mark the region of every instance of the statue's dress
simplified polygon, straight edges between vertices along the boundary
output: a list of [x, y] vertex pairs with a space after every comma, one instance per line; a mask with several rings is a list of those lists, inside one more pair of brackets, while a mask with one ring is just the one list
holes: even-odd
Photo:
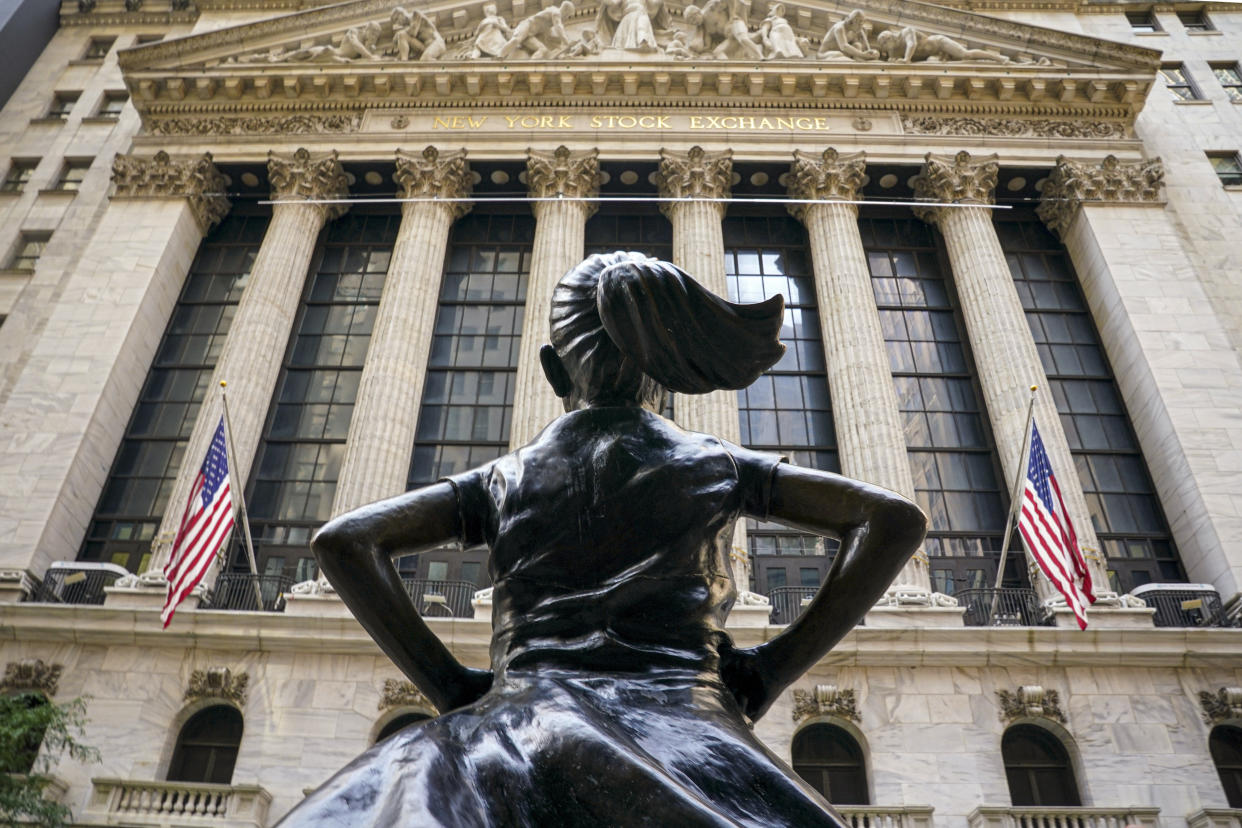
[[718, 647], [728, 639], [723, 623], [735, 595], [728, 555], [733, 524], [743, 511], [764, 516], [777, 457], [740, 449], [709, 436], [686, 432], [657, 415], [635, 408], [600, 408], [564, 414], [526, 447], [449, 480], [457, 490], [464, 540], [489, 545], [494, 588], [493, 687], [478, 702], [403, 730], [358, 757], [290, 813], [286, 825], [412, 826], [800, 826], [845, 826], [829, 805], [755, 738], [719, 675]]

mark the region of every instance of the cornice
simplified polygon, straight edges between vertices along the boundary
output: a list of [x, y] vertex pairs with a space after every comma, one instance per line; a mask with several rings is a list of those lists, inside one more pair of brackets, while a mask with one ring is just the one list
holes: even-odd
[[[798, 150], [794, 152], [795, 159], [791, 166], [788, 188], [788, 197], [799, 200], [850, 201], [857, 199], [859, 190], [867, 183], [868, 178], [865, 174], [865, 152], [858, 152], [842, 155], [834, 148], [829, 147], [818, 155]], [[809, 204], [794, 204], [789, 206], [789, 212], [800, 220], [804, 220]]]
[[204, 234], [228, 213], [230, 202], [224, 194], [227, 190], [226, 180], [213, 163], [210, 152], [193, 159], [172, 159], [166, 151], [160, 151], [150, 158], [134, 155], [116, 155], [112, 167], [112, 181], [115, 186], [113, 199], [186, 198], [200, 229]]
[[[431, 198], [460, 199], [469, 196], [472, 186], [471, 174], [466, 160], [467, 150], [442, 151], [433, 146], [427, 146], [419, 155], [397, 152], [394, 178], [399, 186], [398, 196], [402, 198]], [[455, 200], [446, 202], [444, 206], [455, 220], [468, 212], [471, 206], [469, 202]]]
[[1045, 182], [1037, 214], [1059, 238], [1070, 225], [1079, 208], [1085, 203], [1146, 204], [1163, 204], [1165, 200], [1163, 190], [1164, 168], [1160, 158], [1125, 163], [1110, 154], [1099, 163], [1075, 161], [1061, 156]]
[[[916, 200], [953, 204], [993, 204], [999, 169], [997, 154], [976, 157], [962, 150], [952, 157], [927, 153], [922, 171], [912, 180]], [[933, 223], [939, 218], [943, 208], [929, 207], [915, 207], [914, 212], [917, 217]]]

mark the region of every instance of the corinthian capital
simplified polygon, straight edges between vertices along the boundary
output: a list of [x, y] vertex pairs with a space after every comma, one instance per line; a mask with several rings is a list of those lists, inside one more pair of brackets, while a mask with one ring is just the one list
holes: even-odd
[[[661, 196], [667, 198], [727, 198], [730, 193], [732, 178], [732, 151], [707, 152], [699, 146], [695, 146], [685, 153], [661, 150], [661, 157], [657, 179]], [[674, 205], [668, 202], [662, 202], [661, 209], [666, 215]]]
[[[268, 161], [268, 171], [271, 188], [271, 199], [279, 201], [302, 200], [312, 201], [342, 199], [348, 196], [348, 182], [336, 151], [320, 155], [314, 155], [304, 148], [299, 148], [291, 156], [281, 155], [269, 150]], [[325, 220], [331, 220], [340, 216], [348, 209], [348, 204], [322, 204]]]
[[173, 160], [165, 151], [159, 151], [153, 157], [147, 158], [134, 155], [117, 155], [113, 161], [112, 180], [115, 185], [114, 199], [127, 199], [186, 198], [202, 232], [206, 232], [227, 214], [230, 204], [225, 194], [227, 181], [214, 164], [209, 153], [196, 158]]
[[[559, 198], [593, 199], [599, 194], [600, 178], [597, 150], [573, 151], [562, 145], [551, 153], [528, 149], [527, 168], [527, 183], [530, 195], [535, 198]], [[593, 214], [598, 207], [593, 201], [581, 201], [586, 215]]]
[[[865, 152], [858, 152], [842, 155], [835, 148], [829, 148], [819, 155], [795, 150], [795, 159], [791, 167], [788, 189], [789, 198], [798, 200], [853, 201], [857, 199], [859, 189], [867, 183], [868, 178], [865, 174]], [[800, 220], [804, 221], [809, 204], [791, 204], [788, 211]]]
[[[443, 152], [432, 146], [428, 146], [417, 156], [398, 151], [396, 158], [396, 170], [394, 177], [400, 187], [399, 196], [403, 198], [426, 198], [459, 199], [469, 196], [472, 186], [471, 172], [467, 163], [465, 149]], [[447, 201], [445, 205], [455, 219], [467, 213], [472, 206], [467, 201]]]
[[1073, 161], [1061, 155], [1044, 185], [1037, 214], [1058, 237], [1068, 228], [1080, 206], [1085, 202], [1104, 202], [1126, 204], [1160, 204], [1164, 203], [1163, 188], [1164, 169], [1160, 157], [1132, 162], [1121, 162], [1112, 154], [1098, 163]]
[[[914, 190], [916, 199], [949, 204], [993, 204], [999, 168], [996, 154], [975, 159], [969, 152], [962, 151], [953, 156], [941, 156], [930, 153], [926, 155], [923, 170], [914, 178]], [[915, 216], [932, 223], [937, 221], [943, 209], [934, 207], [915, 207]]]

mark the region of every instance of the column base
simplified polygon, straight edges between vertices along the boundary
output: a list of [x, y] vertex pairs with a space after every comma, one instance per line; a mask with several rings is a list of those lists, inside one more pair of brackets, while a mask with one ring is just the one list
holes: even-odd
[[964, 608], [952, 606], [893, 606], [875, 605], [864, 617], [863, 625], [868, 628], [919, 628], [942, 627], [964, 627]]
[[23, 569], [2, 569], [0, 573], [0, 603], [19, 603], [27, 599], [34, 590], [35, 581], [31, 574]]

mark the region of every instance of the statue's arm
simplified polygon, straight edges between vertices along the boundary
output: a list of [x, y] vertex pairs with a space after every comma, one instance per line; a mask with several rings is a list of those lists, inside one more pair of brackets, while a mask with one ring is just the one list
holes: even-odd
[[722, 677], [752, 720], [762, 715], [783, 690], [805, 673], [856, 625], [888, 587], [923, 540], [928, 523], [918, 506], [893, 491], [825, 472], [780, 463], [773, 474], [767, 518], [821, 535], [838, 537], [841, 545], [824, 581], [811, 603], [785, 631], [763, 644], [749, 649], [730, 649], [722, 654]]
[[317, 563], [346, 605], [381, 648], [442, 712], [472, 703], [489, 689], [492, 677], [489, 671], [468, 668], [459, 663], [419, 615], [392, 562], [393, 551], [399, 550], [404, 554], [430, 549], [461, 538], [456, 493], [450, 484], [442, 482], [360, 508], [336, 518], [319, 530], [311, 544]]

